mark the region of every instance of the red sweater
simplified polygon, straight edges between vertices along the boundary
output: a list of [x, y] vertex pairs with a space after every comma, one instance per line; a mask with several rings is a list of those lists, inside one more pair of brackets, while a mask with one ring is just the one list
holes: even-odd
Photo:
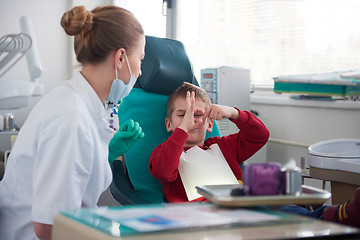
[[[237, 109], [239, 112], [239, 118], [233, 121], [239, 129], [240, 131], [237, 133], [221, 137], [213, 137], [206, 140], [201, 148], [206, 149], [213, 144], [217, 143], [235, 176], [238, 180], [242, 180], [242, 172], [239, 165], [258, 151], [261, 147], [265, 145], [269, 137], [269, 132], [263, 123], [255, 116], [249, 112]], [[187, 202], [188, 200], [180, 175], [178, 169], [180, 158], [183, 151], [186, 151], [190, 148], [184, 148], [184, 145], [188, 137], [187, 133], [178, 127], [167, 140], [156, 148], [155, 148], [150, 157], [149, 169], [151, 174], [160, 181], [163, 187], [163, 192], [166, 198], [170, 202]]]

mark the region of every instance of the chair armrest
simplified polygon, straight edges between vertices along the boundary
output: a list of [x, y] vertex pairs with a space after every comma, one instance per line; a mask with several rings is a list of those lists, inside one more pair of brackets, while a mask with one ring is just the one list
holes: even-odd
[[149, 203], [149, 202], [140, 197], [135, 191], [133, 186], [128, 176], [124, 165], [122, 161], [118, 160], [112, 162], [110, 166], [111, 166], [113, 177], [112, 183], [110, 185], [110, 189], [111, 193], [116, 200], [121, 204], [124, 205], [147, 204]]

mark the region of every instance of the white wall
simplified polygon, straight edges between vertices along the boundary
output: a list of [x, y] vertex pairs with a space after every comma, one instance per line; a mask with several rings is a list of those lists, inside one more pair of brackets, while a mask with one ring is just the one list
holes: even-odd
[[[42, 65], [46, 70], [40, 78], [40, 83], [45, 85], [46, 92], [68, 78], [68, 71], [70, 66], [69, 53], [72, 50], [70, 46], [71, 42], [70, 38], [66, 35], [60, 25], [60, 20], [64, 12], [69, 9], [70, 1], [56, 0], [49, 1], [47, 0], [38, 0], [34, 1], [24, 0], [0, 0], [0, 20], [1, 24], [0, 31], [0, 36], [12, 33], [19, 33], [20, 29], [19, 18], [24, 15], [31, 17], [33, 24]], [[0, 80], [21, 80], [30, 81], [25, 56], [18, 63], [3, 76]], [[39, 99], [39, 97], [34, 97], [30, 99], [29, 107], [11, 111], [15, 116], [15, 123], [21, 127], [25, 119], [33, 106]], [[9, 111], [0, 111], [2, 115]]]
[[[259, 112], [260, 116], [266, 119], [265, 123], [270, 132], [270, 139], [276, 139], [290, 141], [289, 145], [269, 141], [267, 145], [267, 161], [285, 163], [291, 159], [296, 160], [300, 168], [300, 157], [306, 157], [308, 150], [306, 146], [295, 146], [291, 145], [293, 143], [301, 145], [310, 145], [315, 143], [321, 141], [339, 138], [360, 138], [360, 102], [321, 102], [301, 100], [286, 101], [287, 96], [271, 96], [259, 98], [252, 96], [251, 109]], [[282, 101], [271, 101], [271, 98], [278, 98]]]

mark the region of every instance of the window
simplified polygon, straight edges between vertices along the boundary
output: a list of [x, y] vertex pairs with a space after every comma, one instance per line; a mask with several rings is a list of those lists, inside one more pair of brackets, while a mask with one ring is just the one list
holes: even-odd
[[273, 85], [272, 78], [279, 75], [337, 71], [356, 69], [360, 69], [360, 30], [358, 26], [360, 22], [360, 1], [356, 0], [177, 0], [176, 5], [176, 38], [184, 43], [198, 79], [200, 75], [200, 70], [204, 68], [222, 66], [231, 66], [242, 67], [251, 69], [251, 77], [252, 83]]
[[122, 7], [132, 12], [142, 25], [144, 29], [146, 35], [161, 37], [166, 37], [166, 17], [163, 13], [162, 2], [164, 1], [160, 0], [114, 0], [114, 5]]

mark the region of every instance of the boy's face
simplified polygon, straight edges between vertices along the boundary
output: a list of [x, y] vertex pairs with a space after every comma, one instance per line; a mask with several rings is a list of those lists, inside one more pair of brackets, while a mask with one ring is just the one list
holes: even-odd
[[[186, 98], [180, 97], [174, 101], [173, 106], [173, 111], [171, 115], [171, 119], [167, 118], [165, 120], [165, 124], [168, 132], [173, 131], [180, 125], [183, 120], [186, 110]], [[202, 146], [204, 142], [206, 133], [207, 131], [211, 132], [213, 123], [210, 119], [206, 119], [205, 124], [188, 132], [188, 138], [184, 146], [185, 147], [191, 147], [197, 145]], [[195, 103], [194, 122], [202, 121], [203, 114], [206, 110], [206, 106], [204, 102], [196, 99]]]

